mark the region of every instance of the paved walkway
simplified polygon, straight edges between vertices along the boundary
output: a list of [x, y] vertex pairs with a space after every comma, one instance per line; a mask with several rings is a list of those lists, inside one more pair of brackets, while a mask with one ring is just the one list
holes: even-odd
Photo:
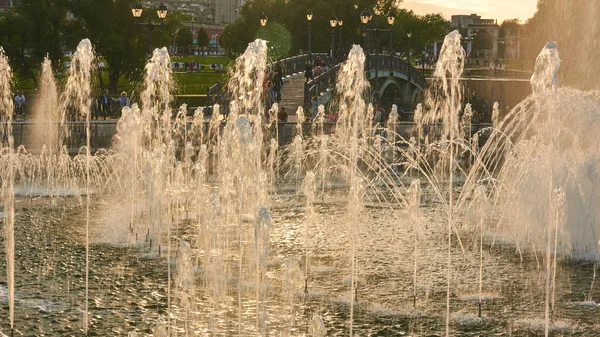
[[[303, 73], [299, 73], [298, 75], [294, 76], [288, 78], [281, 92], [281, 101], [279, 104], [280, 107], [284, 107], [288, 115], [288, 122], [296, 122], [296, 112], [299, 106], [304, 106], [304, 88], [305, 78]], [[307, 113], [305, 110], [305, 116]]]

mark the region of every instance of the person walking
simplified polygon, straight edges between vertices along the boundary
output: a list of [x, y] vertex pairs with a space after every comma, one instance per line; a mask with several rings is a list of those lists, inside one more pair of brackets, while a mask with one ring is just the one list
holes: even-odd
[[312, 65], [310, 61], [307, 61], [305, 65], [305, 76], [306, 82], [308, 82], [313, 79], [314, 79], [313, 74], [313, 69]]
[[112, 100], [118, 102], [119, 102], [121, 110], [124, 107], [130, 107], [130, 101], [128, 97], [127, 98], [127, 94], [124, 90], [121, 94], [122, 95], [118, 98]]
[[97, 120], [101, 113], [102, 117], [103, 115], [103, 117], [105, 121], [108, 114], [109, 116], [111, 112], [110, 109], [110, 103], [112, 100], [108, 95], [108, 90], [104, 89], [102, 94], [98, 98], [98, 108], [96, 109], [96, 113], [94, 117]]
[[22, 115], [24, 119], [25, 111], [26, 99], [24, 95], [22, 90], [19, 90], [17, 95], [14, 100], [15, 104], [15, 111], [16, 115]]
[[129, 107], [130, 105], [130, 101], [128, 97], [127, 98], [127, 94], [124, 90], [121, 94], [120, 101], [121, 107], [125, 107], [125, 106]]
[[383, 127], [385, 124], [385, 112], [382, 105], [378, 103], [373, 119], [373, 125], [376, 127]]
[[318, 63], [316, 67], [313, 70], [313, 75], [315, 78], [319, 76], [323, 73], [323, 68], [321, 67], [321, 63]]
[[281, 107], [278, 112], [277, 117], [278, 122], [282, 123], [286, 123], [288, 120], [288, 115], [286, 111], [285, 107]]
[[273, 84], [273, 88], [275, 92], [275, 98], [278, 103], [281, 101], [281, 90], [283, 86], [283, 80], [280, 72], [276, 70], [273, 75], [273, 80], [272, 78]]
[[313, 96], [311, 104], [311, 121], [314, 121], [316, 118], [318, 114], [318, 109], [319, 105], [317, 96]]

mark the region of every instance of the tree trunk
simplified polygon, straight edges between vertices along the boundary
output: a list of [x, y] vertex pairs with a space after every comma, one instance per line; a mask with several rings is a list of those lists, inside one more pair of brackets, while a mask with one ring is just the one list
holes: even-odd
[[105, 87], [102, 75], [103, 75], [103, 70], [101, 69], [99, 69], [97, 74], [100, 87], [101, 90], [104, 90], [104, 86]]
[[110, 68], [109, 73], [109, 83], [108, 88], [110, 93], [114, 94], [118, 94], [117, 90], [117, 86], [120, 73], [119, 73], [118, 69], [116, 69]]

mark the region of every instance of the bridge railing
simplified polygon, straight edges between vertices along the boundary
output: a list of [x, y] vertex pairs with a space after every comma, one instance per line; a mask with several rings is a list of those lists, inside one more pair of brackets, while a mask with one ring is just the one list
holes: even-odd
[[[426, 79], [422, 73], [407, 62], [396, 56], [379, 54], [379, 55], [372, 54], [367, 56], [365, 64], [365, 71], [374, 70], [377, 68], [383, 71], [395, 71], [403, 73], [409, 77], [411, 82], [424, 89], [427, 85]], [[339, 64], [305, 84], [304, 101], [304, 106], [309, 106], [311, 98], [314, 96], [318, 96], [322, 93], [334, 87], [336, 82], [338, 72], [341, 64]]]
[[[369, 71], [377, 69], [384, 71], [394, 71], [406, 74], [412, 83], [422, 88], [426, 87], [427, 83], [423, 74], [406, 61], [396, 56], [380, 54], [372, 54], [367, 56], [365, 66], [365, 70]], [[335, 86], [338, 72], [340, 68], [340, 63], [319, 76], [305, 84], [304, 93], [304, 105], [309, 107], [312, 96], [317, 96]], [[303, 72], [307, 61], [314, 60], [318, 57], [327, 57], [326, 53], [313, 53], [310, 58], [308, 54], [303, 54], [290, 57], [269, 63], [269, 67], [278, 64], [282, 72], [282, 76], [289, 76]], [[207, 89], [207, 106], [209, 111], [214, 103], [226, 104], [226, 85], [217, 82], [216, 84]]]
[[306, 107], [310, 106], [311, 100], [312, 97], [317, 96], [317, 97], [322, 93], [326, 92], [327, 90], [335, 87], [336, 82], [338, 73], [342, 63], [338, 63], [338, 64], [331, 68], [327, 71], [316, 77], [305, 84], [304, 89], [304, 106]]
[[275, 61], [271, 64], [279, 64], [282, 70], [282, 76], [290, 76], [304, 71], [306, 63], [310, 60], [314, 63], [317, 57], [321, 57], [323, 58], [327, 57], [327, 53], [312, 53], [310, 58], [308, 54], [302, 54]]
[[222, 90], [223, 89], [223, 85], [219, 82], [218, 82], [213, 85], [207, 89], [207, 104], [206, 102], [207, 107], [212, 107], [216, 102], [217, 104], [217, 99], [216, 99]]
[[[277, 65], [280, 67], [282, 77], [290, 76], [304, 71], [306, 63], [310, 60], [314, 60], [318, 57], [324, 58], [328, 55], [325, 53], [314, 53], [310, 56], [307, 54], [302, 54], [290, 57], [275, 61], [269, 63], [268, 67], [271, 68]], [[211, 113], [212, 106], [217, 103], [223, 105], [227, 104], [228, 99], [226, 93], [226, 85], [218, 82], [207, 89], [207, 100], [206, 105], [209, 113]]]
[[367, 57], [365, 66], [366, 70], [371, 71], [377, 69], [384, 71], [395, 71], [403, 73], [409, 77], [411, 82], [424, 89], [427, 85], [427, 81], [422, 73], [407, 62], [399, 57], [391, 55], [379, 54], [372, 54]]

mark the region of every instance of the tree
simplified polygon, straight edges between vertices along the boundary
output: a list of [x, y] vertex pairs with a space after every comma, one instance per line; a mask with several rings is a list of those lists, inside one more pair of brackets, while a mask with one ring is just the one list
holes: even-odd
[[195, 33], [197, 34], [196, 41], [197, 39], [197, 44], [199, 47], [203, 47], [207, 46], [209, 42], [209, 38], [207, 32], [202, 28], [201, 28]]
[[226, 26], [220, 38], [220, 45], [231, 55], [236, 55], [242, 53], [245, 49], [250, 41], [253, 34], [253, 32], [244, 21], [248, 19], [243, 17], [233, 24]]
[[67, 25], [66, 16], [65, 0], [48, 0], [44, 1], [34, 0], [22, 0], [13, 8], [7, 10], [0, 15], [0, 37], [0, 42], [16, 71], [25, 77], [32, 79], [37, 85], [37, 77], [35, 71], [47, 55], [56, 69], [61, 66], [63, 36]]
[[282, 25], [277, 23], [273, 23], [266, 27], [262, 27], [258, 30], [257, 34], [257, 38], [263, 39], [267, 41], [268, 52], [270, 57], [276, 60], [281, 59], [288, 56], [291, 48], [291, 35], [289, 31]]
[[0, 45], [3, 48], [11, 63], [13, 70], [19, 73], [24, 77], [33, 79], [35, 81], [35, 74], [33, 70], [35, 67], [35, 62], [25, 54], [30, 42], [27, 32], [26, 23], [22, 20], [20, 15], [10, 8], [0, 18], [0, 31], [3, 31], [0, 35]]
[[91, 41], [98, 56], [106, 60], [109, 77], [109, 92], [117, 93], [117, 83], [119, 78], [127, 72], [141, 71], [146, 57], [145, 35], [140, 26], [136, 25], [130, 9], [134, 4], [134, 0], [107, 1], [103, 0], [71, 0], [69, 7], [81, 24], [81, 36], [87, 36]]
[[[139, 76], [143, 71], [145, 62], [148, 57], [147, 50], [147, 27], [138, 25], [132, 16], [131, 9], [137, 0], [69, 0], [69, 8], [79, 21], [81, 28], [81, 36], [90, 38], [98, 55], [106, 60], [109, 77], [109, 90], [113, 93], [117, 92], [117, 83], [119, 78], [124, 75], [131, 77]], [[151, 47], [165, 46], [170, 44], [172, 35], [180, 25], [180, 17], [170, 11], [162, 26], [155, 28], [151, 26], [153, 39]], [[148, 8], [144, 12], [139, 22], [158, 22], [156, 15], [156, 9]]]
[[[236, 22], [226, 27], [221, 39], [221, 44], [230, 54], [237, 54], [243, 52], [249, 42], [253, 40], [265, 30], [260, 27], [259, 20], [260, 15], [264, 12], [269, 19], [267, 26], [277, 23], [291, 34], [290, 46], [290, 53], [294, 54], [301, 50], [306, 51], [308, 47], [308, 23], [306, 17], [307, 9], [311, 9], [313, 13], [312, 28], [312, 52], [325, 52], [329, 50], [331, 42], [331, 29], [329, 21], [333, 13], [344, 22], [343, 26], [335, 29], [336, 39], [336, 49], [339, 49], [339, 31], [343, 32], [343, 49], [348, 50], [352, 44], [359, 44], [364, 41], [361, 33], [362, 25], [359, 18], [362, 11], [367, 8], [376, 15], [372, 27], [376, 24], [383, 28], [388, 27], [385, 16], [390, 9], [396, 16], [396, 22], [393, 29], [394, 50], [406, 50], [408, 42], [407, 32], [412, 30], [411, 49], [421, 48], [425, 45], [443, 39], [447, 23], [439, 13], [422, 17], [399, 7], [402, 1], [396, 0], [354, 0], [350, 6], [347, 0], [330, 0], [326, 1], [312, 0], [256, 0], [246, 2], [240, 11], [241, 16]], [[380, 46], [385, 49], [388, 45], [388, 35], [380, 34]], [[373, 40], [369, 42], [373, 50], [377, 41]]]
[[193, 34], [192, 32], [189, 28], [185, 27], [181, 27], [177, 33], [175, 41], [177, 46], [180, 47], [187, 48], [193, 44]]
[[[175, 44], [174, 37], [176, 37], [176, 33], [179, 29], [184, 27], [182, 22], [188, 22], [192, 19], [190, 16], [174, 10], [169, 10], [167, 17], [161, 22], [162, 24], [153, 30], [152, 48], [159, 48]], [[157, 23], [158, 19], [156, 13], [156, 8], [150, 8], [144, 12], [146, 19]]]

